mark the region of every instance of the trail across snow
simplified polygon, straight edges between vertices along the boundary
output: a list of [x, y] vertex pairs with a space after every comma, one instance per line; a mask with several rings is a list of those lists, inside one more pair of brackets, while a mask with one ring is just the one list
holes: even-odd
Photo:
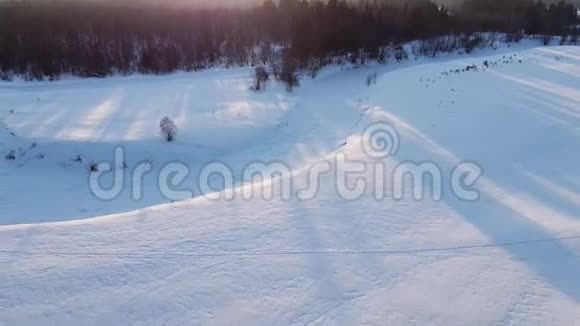
[[[0, 161], [0, 325], [52, 324], [291, 325], [576, 325], [580, 319], [580, 97], [580, 50], [576, 47], [546, 47], [479, 57], [466, 57], [397, 67], [376, 65], [357, 69], [327, 69], [316, 80], [303, 80], [301, 88], [289, 96], [277, 84], [258, 94], [248, 91], [250, 69], [241, 69], [155, 77], [131, 77], [102, 80], [68, 80], [55, 83], [0, 84], [0, 112], [3, 122], [0, 138], [2, 157], [15, 148], [16, 159]], [[381, 121], [391, 123], [400, 135], [400, 150], [383, 161], [391, 172], [402, 162], [434, 162], [448, 181], [454, 167], [461, 161], [477, 162], [485, 171], [476, 185], [481, 197], [476, 201], [459, 200], [444, 183], [443, 200], [414, 200], [410, 194], [400, 201], [390, 197], [394, 191], [389, 172], [383, 179], [368, 171], [361, 176], [373, 185], [358, 200], [346, 200], [338, 196], [333, 173], [321, 175], [319, 193], [312, 200], [265, 200], [260, 198], [213, 201], [199, 195], [194, 180], [204, 163], [218, 159], [237, 171], [253, 160], [286, 162], [294, 171], [289, 177], [298, 185], [308, 182], [308, 166], [339, 154], [369, 165], [376, 163], [361, 150], [361, 134], [368, 125]], [[156, 170], [175, 159], [190, 165], [193, 172], [185, 184], [191, 186], [195, 198], [169, 204], [159, 193], [152, 175], [145, 182], [145, 199], [134, 203], [127, 192], [110, 202], [96, 200], [87, 189], [88, 162], [110, 159], [115, 145], [125, 146], [129, 168], [144, 160], [151, 160]], [[156, 130], [162, 116], [172, 116], [180, 129], [176, 144], [162, 143]], [[377, 84], [365, 87], [366, 75], [377, 71]], [[383, 188], [388, 198], [376, 201], [373, 190]], [[236, 174], [237, 186], [248, 181]]]

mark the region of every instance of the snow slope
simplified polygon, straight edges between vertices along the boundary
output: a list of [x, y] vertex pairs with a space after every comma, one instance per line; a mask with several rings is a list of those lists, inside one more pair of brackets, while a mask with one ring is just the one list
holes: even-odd
[[[580, 319], [580, 151], [580, 50], [575, 47], [549, 47], [482, 57], [473, 57], [396, 67], [389, 65], [348, 70], [330, 69], [289, 95], [275, 84], [263, 95], [247, 91], [249, 70], [217, 71], [161, 77], [139, 77], [84, 81], [72, 80], [49, 84], [0, 84], [5, 127], [0, 151], [37, 144], [18, 160], [1, 162], [0, 241], [0, 324], [41, 324], [302, 325], [491, 325], [575, 325]], [[456, 164], [465, 160], [477, 162], [486, 171], [477, 184], [481, 199], [469, 202], [456, 199], [445, 184], [443, 200], [375, 199], [371, 188], [355, 201], [338, 197], [333, 174], [322, 175], [320, 192], [311, 200], [292, 199], [212, 201], [204, 197], [86, 220], [80, 218], [124, 211], [165, 202], [150, 179], [144, 201], [132, 202], [127, 193], [112, 202], [96, 201], [86, 189], [86, 163], [111, 156], [114, 145], [121, 144], [127, 149], [129, 167], [147, 158], [157, 167], [176, 158], [191, 165], [193, 178], [204, 162], [218, 159], [238, 170], [251, 160], [282, 160], [295, 170], [289, 178], [300, 184], [308, 182], [308, 164], [324, 161], [339, 152], [368, 165], [376, 163], [361, 151], [360, 138], [365, 126], [383, 120], [395, 126], [401, 139], [399, 152], [383, 161], [390, 171], [403, 161], [436, 163], [447, 178]], [[157, 134], [157, 123], [163, 115], [174, 117], [181, 130], [176, 145], [163, 143]], [[394, 185], [369, 173], [363, 177], [392, 195]], [[377, 84], [365, 87], [367, 74], [377, 72]], [[85, 158], [82, 164], [73, 160], [78, 154]]]

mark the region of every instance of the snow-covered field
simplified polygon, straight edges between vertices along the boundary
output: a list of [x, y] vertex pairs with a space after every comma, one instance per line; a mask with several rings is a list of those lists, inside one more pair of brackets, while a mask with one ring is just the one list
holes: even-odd
[[[305, 78], [292, 95], [272, 82], [265, 93], [249, 92], [251, 70], [246, 68], [155, 77], [132, 76], [95, 80], [0, 84], [0, 325], [58, 324], [285, 325], [576, 325], [580, 317], [580, 50], [576, 46], [490, 50], [483, 56], [458, 56], [426, 61], [348, 69], [328, 68], [316, 80]], [[281, 178], [305, 185], [310, 179], [309, 168], [339, 154], [370, 167], [377, 163], [360, 148], [364, 129], [377, 122], [388, 122], [401, 138], [397, 153], [381, 161], [388, 169], [383, 179], [368, 170], [361, 178], [373, 184], [357, 200], [347, 200], [338, 195], [335, 174], [321, 174], [319, 192], [310, 200], [252, 198], [214, 201], [202, 196], [196, 179], [206, 163], [220, 161], [233, 170], [236, 192], [251, 185], [242, 174], [243, 167], [254, 161], [280, 161], [293, 170]], [[148, 161], [154, 169], [144, 177], [143, 200], [132, 200], [129, 185], [111, 202], [95, 198], [89, 187], [89, 164], [112, 159], [115, 147], [123, 146], [127, 172]], [[397, 201], [391, 173], [403, 162], [437, 164], [444, 179], [442, 199], [414, 200], [408, 178], [405, 198]], [[475, 201], [460, 200], [451, 190], [449, 183], [455, 165], [467, 161], [477, 163], [485, 172], [475, 185], [481, 197]], [[191, 169], [188, 178], [178, 187], [191, 190], [191, 199], [173, 202], [160, 192], [156, 176], [169, 162], [179, 162]], [[159, 135], [159, 120], [168, 115], [180, 129], [175, 143], [165, 143]], [[376, 71], [377, 83], [366, 87], [365, 78]], [[377, 188], [384, 189], [387, 199], [375, 200]], [[5, 159], [12, 151], [14, 160]]]

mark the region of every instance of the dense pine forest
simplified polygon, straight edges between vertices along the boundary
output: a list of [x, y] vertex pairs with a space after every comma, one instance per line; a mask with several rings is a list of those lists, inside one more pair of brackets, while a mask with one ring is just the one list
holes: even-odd
[[[64, 74], [88, 77], [102, 77], [113, 74], [146, 73], [158, 74], [182, 70], [197, 70], [219, 65], [229, 66], [282, 64], [279, 68], [281, 75], [287, 70], [302, 68], [313, 72], [336, 58], [363, 63], [368, 60], [384, 61], [390, 55], [400, 58], [407, 54], [396, 53], [397, 45], [412, 40], [421, 40], [419, 51], [427, 55], [435, 55], [440, 51], [463, 48], [467, 51], [481, 43], [480, 32], [504, 32], [509, 41], [517, 41], [525, 35], [544, 35], [547, 43], [553, 35], [564, 36], [569, 43], [576, 43], [577, 9], [571, 4], [561, 2], [548, 4], [540, 1], [522, 0], [468, 0], [457, 6], [447, 7], [425, 0], [396, 2], [375, 0], [354, 2], [339, 0], [318, 1], [310, 0], [267, 0], [262, 5], [249, 8], [223, 9], [178, 8], [159, 5], [140, 6], [123, 4], [64, 1], [39, 2], [29, 1], [0, 2], [0, 78], [8, 80], [15, 76], [21, 76], [28, 80], [43, 79], [55, 79]], [[389, 46], [395, 53], [388, 53], [384, 46]], [[445, 42], [436, 38], [446, 36]]]

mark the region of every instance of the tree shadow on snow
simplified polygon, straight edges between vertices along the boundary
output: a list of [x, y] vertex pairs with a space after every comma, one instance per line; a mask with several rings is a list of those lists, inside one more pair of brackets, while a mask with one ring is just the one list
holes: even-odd
[[[498, 174], [499, 179], [494, 180], [493, 173], [484, 175], [476, 185], [480, 193], [480, 199], [474, 202], [464, 201], [453, 195], [448, 185], [444, 192], [444, 202], [461, 215], [468, 222], [476, 227], [495, 243], [500, 244], [523, 240], [554, 239], [549, 242], [540, 244], [502, 247], [515, 259], [523, 263], [548, 283], [575, 300], [580, 302], [580, 283], [576, 281], [580, 273], [580, 260], [577, 252], [571, 249], [562, 241], [557, 238], [564, 236], [549, 229], [551, 222], [559, 226], [563, 223], [575, 224], [578, 220], [571, 220], [557, 208], [553, 207], [546, 201], [523, 195], [530, 189], [517, 189], [513, 184], [508, 189], [498, 180], [507, 181], [502, 177], [519, 173], [518, 179], [525, 179], [529, 182], [519, 184], [523, 187], [530, 187], [529, 177], [508, 166], [508, 172]], [[387, 113], [386, 118], [397, 127], [405, 143], [396, 157], [418, 162], [433, 158], [447, 177], [461, 159], [470, 159], [470, 156], [461, 156], [442, 146], [433, 139], [409, 124], [400, 117]], [[580, 232], [574, 234], [565, 234], [565, 236], [580, 236]], [[573, 213], [577, 217], [580, 209], [576, 209]], [[497, 169], [502, 162], [492, 168]], [[507, 178], [508, 182], [514, 179]], [[551, 216], [545, 214], [556, 214]]]

